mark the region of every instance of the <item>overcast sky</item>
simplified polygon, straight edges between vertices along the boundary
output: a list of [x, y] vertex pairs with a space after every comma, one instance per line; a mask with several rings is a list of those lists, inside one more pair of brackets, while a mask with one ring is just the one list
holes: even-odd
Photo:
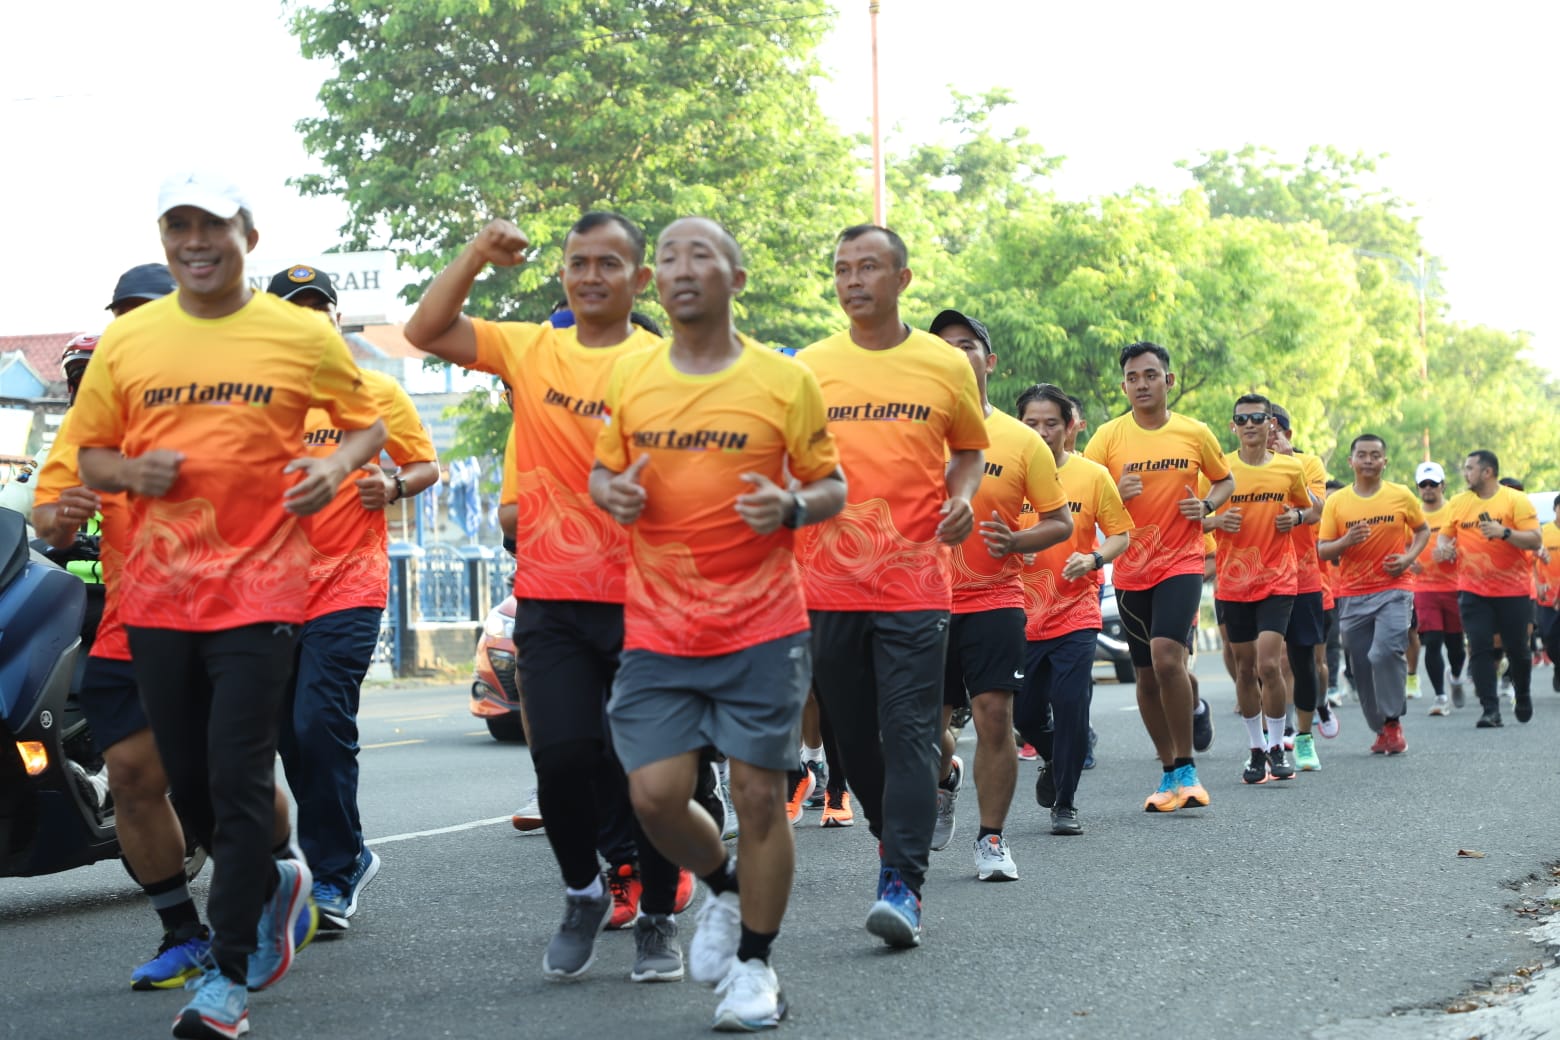
[[[1532, 332], [1540, 359], [1560, 371], [1560, 332], [1551, 307], [1560, 206], [1556, 199], [1555, 91], [1550, 76], [1554, 34], [1533, 4], [1436, 5], [1363, 1], [1281, 5], [1226, 2], [1175, 5], [1128, 0], [1106, 5], [1007, 0], [881, 0], [882, 111], [892, 144], [940, 134], [951, 84], [968, 93], [1003, 85], [1016, 95], [1011, 119], [1066, 162], [1054, 183], [1065, 197], [1084, 198], [1145, 184], [1174, 190], [1190, 182], [1172, 163], [1207, 149], [1265, 143], [1298, 160], [1312, 142], [1392, 156], [1380, 167], [1383, 183], [1415, 204], [1429, 249], [1447, 264], [1443, 276], [1454, 318]], [[0, 124], [8, 158], [0, 167], [5, 249], [0, 252], [0, 335], [97, 329], [115, 277], [124, 267], [160, 258], [154, 223], [156, 185], [166, 172], [197, 157], [234, 172], [251, 190], [265, 256], [307, 255], [332, 246], [344, 211], [334, 200], [302, 200], [284, 181], [313, 168], [292, 125], [319, 110], [314, 96], [328, 69], [302, 61], [278, 5], [159, 0], [154, 9], [101, 0], [69, 4], [13, 7], [0, 48]], [[868, 0], [842, 0], [839, 25], [821, 54], [834, 75], [823, 91], [824, 108], [845, 130], [866, 132], [870, 110]]]

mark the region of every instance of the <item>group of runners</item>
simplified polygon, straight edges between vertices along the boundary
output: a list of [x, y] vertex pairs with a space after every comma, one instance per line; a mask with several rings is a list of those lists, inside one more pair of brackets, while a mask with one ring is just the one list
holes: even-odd
[[[1188, 666], [1209, 560], [1251, 754], [1242, 780], [1255, 785], [1320, 768], [1311, 731], [1337, 735], [1323, 675], [1331, 606], [1378, 752], [1402, 753], [1407, 634], [1416, 595], [1425, 653], [1435, 659], [1454, 623], [1467, 632], [1483, 727], [1499, 725], [1494, 640], [1508, 647], [1518, 720], [1530, 718], [1525, 629], [1539, 525], [1527, 497], [1500, 486], [1493, 454], [1468, 455], [1466, 490], [1426, 517], [1445, 475], [1420, 467], [1421, 498], [1384, 479], [1386, 444], [1364, 433], [1350, 447], [1354, 483], [1329, 496], [1321, 460], [1294, 451], [1289, 414], [1258, 393], [1231, 403], [1237, 451], [1225, 453], [1208, 425], [1170, 411], [1171, 354], [1152, 342], [1128, 344], [1118, 356], [1130, 411], [1102, 425], [1077, 454], [1083, 408], [1059, 386], [1036, 382], [1005, 413], [987, 394], [998, 353], [985, 324], [953, 307], [917, 331], [899, 313], [912, 274], [906, 244], [889, 228], [858, 224], [837, 237], [832, 268], [846, 328], [788, 358], [737, 331], [732, 304], [749, 279], [738, 244], [720, 224], [697, 216], [672, 221], [654, 242], [620, 213], [590, 212], [567, 232], [560, 275], [573, 323], [490, 321], [464, 314], [468, 293], [487, 267], [522, 264], [532, 243], [510, 221], [490, 222], [431, 283], [404, 329], [414, 346], [505, 381], [514, 415], [505, 473], [516, 561], [514, 637], [540, 816], [565, 889], [562, 920], [541, 957], [546, 978], [576, 980], [590, 969], [604, 928], [633, 928], [635, 982], [693, 979], [716, 987], [715, 1029], [748, 1031], [778, 1025], [788, 1008], [771, 956], [790, 899], [803, 803], [819, 803], [824, 826], [849, 827], [859, 806], [881, 860], [865, 930], [892, 947], [918, 946], [930, 853], [951, 843], [964, 770], [949, 720], [967, 706], [975, 730], [973, 870], [982, 881], [1019, 878], [1004, 829], [1018, 779], [1018, 742], [1037, 750], [1036, 796], [1057, 835], [1081, 835], [1076, 792], [1092, 746], [1089, 713], [1102, 581], [1109, 564], [1136, 674], [1137, 707], [1163, 767], [1143, 808], [1161, 814], [1210, 804], [1194, 758], [1212, 742], [1212, 714]], [[165, 928], [158, 955], [132, 973], [135, 988], [195, 985], [173, 1034], [233, 1037], [248, 1029], [247, 993], [278, 981], [316, 925], [344, 929], [379, 861], [364, 844], [356, 807], [356, 709], [386, 593], [384, 507], [439, 479], [431, 443], [394, 380], [358, 370], [330, 318], [336, 298], [327, 276], [303, 265], [278, 273], [267, 295], [245, 288], [242, 259], [258, 238], [244, 197], [223, 179], [189, 173], [165, 184], [157, 211], [168, 267], [128, 272], [107, 332], [68, 366], [75, 401], [40, 482], [35, 526], [59, 545], [100, 514], [107, 602], [82, 700], [106, 757], [126, 851]], [[181, 822], [215, 859], [206, 929], [184, 886]], [[672, 329], [662, 338], [637, 322], [633, 303], [653, 279]], [[277, 749], [298, 804], [297, 843], [273, 775]], [[706, 890], [685, 955], [677, 921], [700, 881]], [[1294, 760], [1284, 743], [1292, 703]]]

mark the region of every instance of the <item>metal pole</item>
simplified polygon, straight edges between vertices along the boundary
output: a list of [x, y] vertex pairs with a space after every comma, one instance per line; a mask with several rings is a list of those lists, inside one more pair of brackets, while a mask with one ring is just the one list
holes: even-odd
[[879, 71], [877, 26], [881, 0], [869, 0], [869, 10], [871, 31], [872, 85], [872, 135], [873, 157], [874, 223], [885, 227], [886, 214], [884, 165], [883, 161], [879, 101]]

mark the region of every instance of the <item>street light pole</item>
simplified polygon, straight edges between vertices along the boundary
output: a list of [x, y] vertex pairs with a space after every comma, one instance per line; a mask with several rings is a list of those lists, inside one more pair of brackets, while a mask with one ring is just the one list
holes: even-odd
[[879, 226], [886, 226], [885, 179], [883, 158], [879, 100], [878, 17], [881, 4], [879, 0], [870, 0], [869, 9], [871, 33], [872, 117], [872, 160], [874, 200], [874, 223]]

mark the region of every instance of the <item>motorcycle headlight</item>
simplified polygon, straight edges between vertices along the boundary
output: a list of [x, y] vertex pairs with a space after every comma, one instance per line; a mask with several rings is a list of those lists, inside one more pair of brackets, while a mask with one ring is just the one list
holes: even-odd
[[512, 639], [514, 623], [513, 617], [504, 614], [497, 607], [489, 613], [484, 623], [484, 634], [493, 639]]

